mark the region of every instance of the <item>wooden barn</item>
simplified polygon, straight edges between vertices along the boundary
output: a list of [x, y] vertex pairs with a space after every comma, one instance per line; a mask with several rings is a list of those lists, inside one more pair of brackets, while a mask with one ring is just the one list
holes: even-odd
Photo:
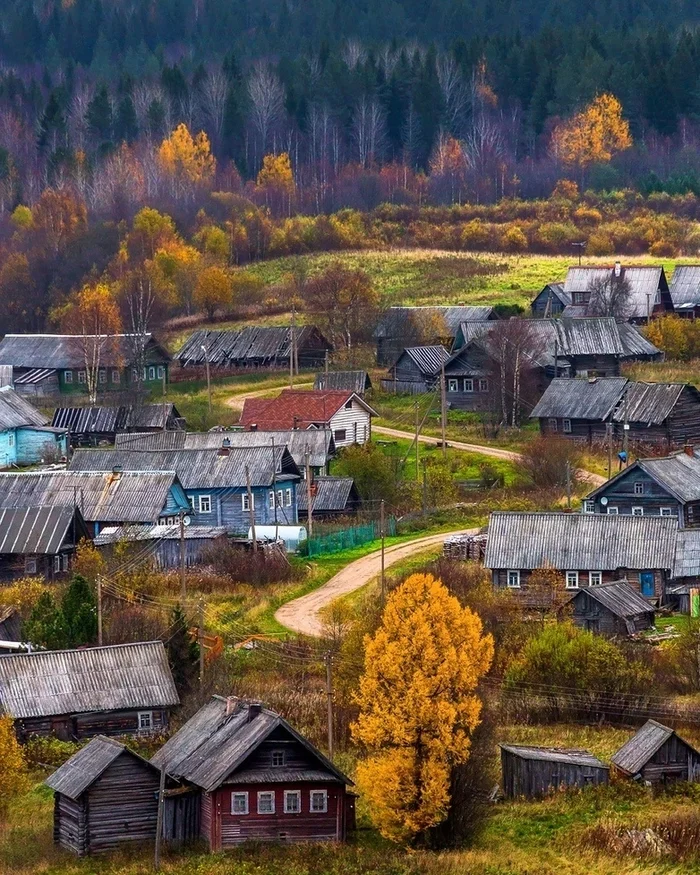
[[354, 826], [354, 796], [346, 789], [352, 782], [278, 714], [254, 703], [214, 696], [152, 758], [153, 765], [164, 768], [170, 777], [199, 790], [201, 837], [213, 853], [249, 841], [299, 842], [342, 841]]
[[541, 798], [562, 788], [594, 786], [609, 783], [609, 769], [599, 760], [587, 751], [576, 749], [564, 749], [501, 744], [502, 788], [507, 799], [523, 798]]
[[394, 364], [389, 368], [389, 378], [381, 381], [382, 389], [387, 392], [417, 394], [433, 391], [439, 383], [442, 368], [450, 357], [449, 351], [442, 345], [405, 347]]
[[142, 564], [150, 564], [158, 570], [169, 570], [181, 568], [183, 552], [185, 568], [193, 568], [208, 562], [211, 549], [228, 543], [225, 527], [190, 525], [184, 526], [181, 534], [179, 522], [173, 525], [109, 527], [102, 530], [94, 539], [94, 545], [102, 554], [113, 555], [116, 545], [135, 544], [140, 552], [147, 546], [150, 555], [142, 560]]
[[[360, 507], [360, 497], [354, 482], [353, 478], [345, 477], [324, 476], [313, 479], [311, 488], [312, 518], [320, 520], [329, 520], [339, 517], [355, 515]], [[306, 489], [301, 489], [299, 493], [299, 514], [300, 520], [304, 521], [308, 506]]]
[[540, 432], [544, 435], [554, 435], [575, 438], [590, 443], [594, 440], [601, 440], [605, 438], [607, 425], [620, 401], [623, 396], [627, 380], [622, 377], [608, 377], [608, 378], [574, 379], [557, 378], [552, 381], [530, 414], [530, 418], [539, 420]]
[[71, 446], [96, 446], [101, 442], [114, 443], [117, 434], [136, 432], [152, 432], [159, 433], [172, 430], [184, 430], [186, 423], [172, 403], [157, 404], [108, 406], [59, 407], [54, 411], [52, 426], [69, 430]]
[[670, 292], [674, 307], [674, 313], [682, 318], [696, 319], [700, 315], [700, 265], [683, 265], [677, 264], [673, 272], [670, 287]]
[[372, 388], [372, 383], [369, 374], [363, 370], [353, 370], [349, 371], [331, 371], [319, 373], [315, 375], [314, 390], [330, 390], [351, 391], [363, 398]]
[[51, 504], [38, 507], [0, 509], [0, 582], [38, 575], [48, 581], [64, 580], [71, 571], [75, 552], [81, 540], [91, 540], [91, 534], [78, 508], [74, 505], [64, 506]]
[[18, 736], [22, 740], [34, 735], [46, 736], [54, 735], [63, 740], [75, 740], [99, 735], [152, 734], [163, 732], [168, 726], [170, 709], [180, 704], [163, 643], [152, 641], [73, 650], [47, 651], [8, 655], [0, 658], [0, 708], [14, 719]]
[[668, 449], [677, 448], [700, 441], [700, 392], [691, 384], [629, 382], [625, 388], [624, 396], [612, 416], [616, 436], [621, 439], [625, 420], [629, 423], [628, 437], [631, 443], [652, 444]]
[[700, 780], [700, 752], [683, 739], [672, 729], [654, 720], [648, 720], [629, 741], [624, 744], [614, 755], [611, 760], [612, 767], [616, 773], [626, 777], [666, 786], [681, 781], [695, 782]]
[[594, 633], [609, 636], [628, 637], [642, 631], [654, 629], [655, 612], [648, 601], [623, 580], [594, 586], [579, 590], [565, 606], [575, 625]]

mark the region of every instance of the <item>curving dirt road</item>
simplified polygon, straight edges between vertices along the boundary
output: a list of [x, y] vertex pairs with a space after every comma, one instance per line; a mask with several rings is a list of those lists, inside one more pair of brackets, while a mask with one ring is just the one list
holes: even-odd
[[[323, 624], [319, 616], [319, 611], [336, 599], [362, 587], [377, 577], [381, 571], [381, 549], [349, 564], [317, 590], [282, 605], [275, 614], [276, 620], [287, 628], [298, 633], [316, 637], [322, 636]], [[418, 538], [412, 541], [385, 548], [385, 569], [416, 553], [441, 544], [449, 535], [477, 533], [478, 529], [471, 528], [452, 531]]]

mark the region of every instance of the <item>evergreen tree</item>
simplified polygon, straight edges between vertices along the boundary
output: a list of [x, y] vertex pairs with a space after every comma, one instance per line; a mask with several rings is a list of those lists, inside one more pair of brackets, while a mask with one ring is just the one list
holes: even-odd
[[180, 693], [185, 693], [192, 688], [198, 676], [199, 658], [199, 644], [190, 636], [186, 617], [179, 604], [173, 609], [171, 629], [175, 629], [166, 644], [169, 661], [176, 687]]
[[60, 610], [63, 617], [63, 627], [66, 631], [67, 647], [80, 646], [93, 643], [97, 636], [97, 607], [95, 597], [91, 587], [87, 580], [80, 575], [74, 574], [72, 579], [62, 598]]
[[24, 638], [33, 644], [49, 650], [61, 649], [67, 646], [67, 633], [62, 612], [49, 592], [44, 592], [40, 596], [30, 614], [29, 618], [24, 625], [23, 632]]
[[137, 117], [133, 101], [130, 95], [126, 94], [121, 99], [118, 105], [114, 128], [116, 141], [124, 141], [131, 143], [137, 139], [138, 135], [138, 124]]
[[97, 141], [108, 141], [112, 138], [113, 115], [111, 99], [104, 83], [98, 89], [88, 106], [86, 117], [90, 131]]

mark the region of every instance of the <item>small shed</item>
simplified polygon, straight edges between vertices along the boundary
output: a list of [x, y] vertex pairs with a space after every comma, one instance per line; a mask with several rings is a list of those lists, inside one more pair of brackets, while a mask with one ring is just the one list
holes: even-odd
[[579, 590], [568, 602], [567, 608], [571, 610], [573, 622], [579, 627], [598, 634], [626, 637], [647, 629], [653, 629], [655, 613], [649, 601], [632, 588], [625, 579]]
[[561, 788], [590, 786], [609, 783], [609, 769], [602, 762], [587, 751], [578, 749], [551, 748], [501, 744], [502, 783], [504, 795], [510, 799], [521, 797], [534, 798], [545, 796]]
[[[356, 514], [360, 506], [360, 497], [353, 479], [348, 477], [320, 476], [313, 480], [311, 487], [312, 515], [314, 519], [328, 519]], [[308, 505], [306, 488], [299, 491], [299, 510], [300, 518], [304, 520]]]
[[351, 370], [347, 371], [332, 371], [315, 374], [314, 390], [330, 390], [351, 391], [362, 397], [373, 388], [369, 374], [363, 370]]
[[[217, 544], [226, 544], [226, 527], [186, 525], [181, 533], [179, 523], [171, 525], [105, 527], [94, 539], [94, 544], [101, 552], [105, 551], [109, 553], [117, 545], [145, 542], [147, 549], [151, 554], [150, 563], [159, 570], [167, 570], [179, 568], [181, 564], [181, 549], [184, 549], [184, 563], [187, 568], [196, 567], [206, 563], [210, 548]], [[145, 546], [141, 543], [137, 550], [142, 551]]]
[[613, 769], [623, 776], [655, 784], [669, 785], [681, 781], [695, 782], [700, 780], [700, 753], [672, 729], [650, 718], [637, 733], [616, 752], [611, 760]]

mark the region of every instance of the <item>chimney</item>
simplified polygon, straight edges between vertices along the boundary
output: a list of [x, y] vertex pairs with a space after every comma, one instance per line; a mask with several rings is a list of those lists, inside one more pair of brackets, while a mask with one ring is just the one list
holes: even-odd
[[114, 466], [112, 470], [112, 480], [113, 482], [120, 479], [123, 472], [123, 466]]
[[261, 714], [262, 708], [262, 703], [258, 701], [253, 702], [248, 702], [248, 722], [252, 722], [255, 718]]
[[692, 444], [685, 444], [683, 449], [685, 454], [691, 457], [694, 457], [694, 448]]
[[231, 438], [225, 437], [222, 442], [222, 447], [225, 448], [230, 448], [231, 444], [230, 439]]
[[235, 710], [238, 702], [238, 697], [232, 696], [226, 696], [226, 708], [225, 712], [226, 716], [230, 716]]
[[252, 432], [256, 432], [258, 430], [258, 426], [257, 423], [251, 423], [250, 427], [250, 431]]
[[620, 277], [621, 273], [621, 265], [620, 261], [616, 261], [615, 264], [614, 271], [615, 277]]
[[294, 415], [293, 420], [293, 430], [297, 430], [298, 428], [298, 421], [299, 417], [296, 415]]

